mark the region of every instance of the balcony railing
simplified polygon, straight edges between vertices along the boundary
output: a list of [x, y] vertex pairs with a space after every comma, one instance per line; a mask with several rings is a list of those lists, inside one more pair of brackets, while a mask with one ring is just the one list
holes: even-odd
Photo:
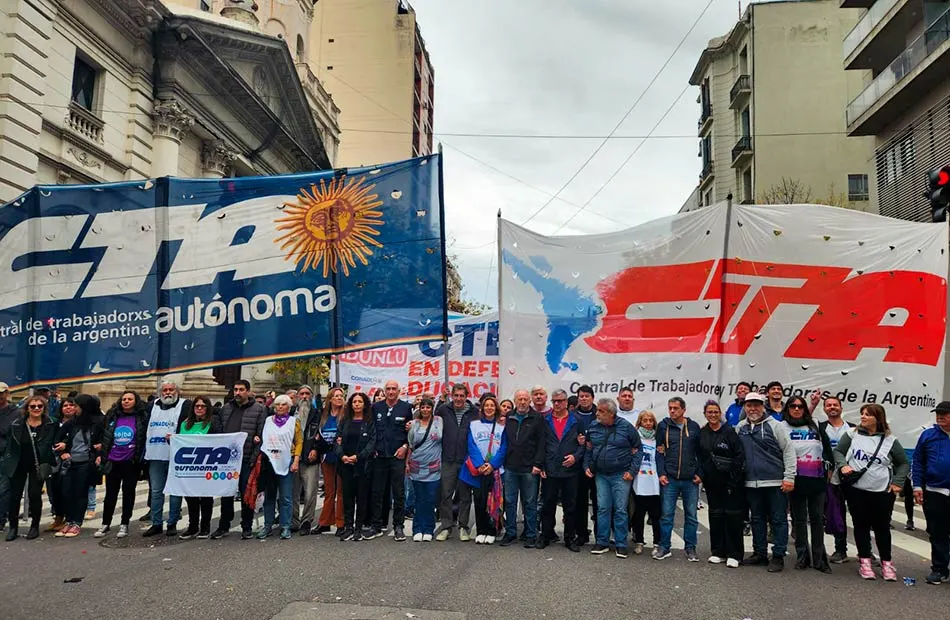
[[698, 130], [701, 134], [705, 127], [712, 117], [712, 108], [711, 103], [706, 103], [702, 104], [701, 110], [701, 114], [700, 118], [698, 122]]
[[752, 153], [752, 139], [748, 136], [742, 136], [737, 142], [732, 151], [732, 160], [734, 162], [744, 155]]
[[710, 160], [703, 160], [703, 167], [700, 176], [700, 182], [701, 184], [712, 176], [713, 168], [713, 162], [710, 158]]
[[749, 75], [740, 75], [730, 90], [730, 102], [735, 102], [740, 95], [746, 93], [751, 92], [751, 79]]
[[913, 42], [848, 105], [846, 112], [846, 121], [849, 126], [876, 103], [892, 88], [919, 66], [938, 48], [950, 38], [950, 8], [919, 37]]
[[867, 37], [895, 5], [903, 0], [879, 0], [873, 4], [863, 17], [845, 37], [843, 47], [843, 58], [848, 58]]
[[70, 102], [65, 120], [67, 126], [73, 131], [92, 142], [98, 144], [103, 144], [103, 136], [104, 122], [88, 110], [74, 102]]

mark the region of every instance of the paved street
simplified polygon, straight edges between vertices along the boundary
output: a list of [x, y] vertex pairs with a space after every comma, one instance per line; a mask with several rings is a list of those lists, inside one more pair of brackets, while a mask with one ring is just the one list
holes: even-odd
[[[611, 555], [572, 554], [558, 544], [543, 551], [480, 546], [455, 540], [444, 543], [396, 543], [390, 538], [358, 543], [342, 543], [334, 536], [295, 537], [292, 541], [241, 541], [235, 531], [224, 541], [147, 540], [140, 537], [137, 522], [129, 539], [97, 541], [91, 537], [93, 522], [78, 539], [65, 540], [46, 535], [35, 541], [20, 540], [0, 546], [3, 570], [0, 579], [0, 600], [5, 620], [52, 617], [97, 618], [255, 619], [320, 620], [327, 618], [559, 619], [600, 618], [754, 619], [821, 617], [832, 614], [837, 618], [892, 618], [912, 611], [919, 617], [944, 617], [950, 604], [950, 585], [935, 587], [922, 583], [929, 566], [924, 532], [904, 533], [902, 511], [895, 511], [895, 559], [901, 576], [917, 577], [916, 587], [859, 580], [854, 562], [835, 567], [832, 575], [793, 570], [790, 561], [784, 574], [772, 576], [759, 568], [728, 569], [706, 563], [688, 564], [680, 552], [660, 563], [643, 556], [620, 560]], [[708, 556], [707, 510], [700, 513], [700, 556]], [[136, 517], [144, 512], [144, 484], [137, 498]], [[923, 515], [917, 511], [918, 527], [924, 526]]]

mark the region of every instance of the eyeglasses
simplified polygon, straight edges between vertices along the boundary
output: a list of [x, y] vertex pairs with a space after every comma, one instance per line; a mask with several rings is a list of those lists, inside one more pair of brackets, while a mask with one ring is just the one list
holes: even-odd
[[553, 399], [552, 402], [555, 403], [563, 403], [567, 402], [567, 399]]
[[40, 404], [30, 404], [29, 407], [30, 410], [42, 410], [44, 409], [44, 405]]

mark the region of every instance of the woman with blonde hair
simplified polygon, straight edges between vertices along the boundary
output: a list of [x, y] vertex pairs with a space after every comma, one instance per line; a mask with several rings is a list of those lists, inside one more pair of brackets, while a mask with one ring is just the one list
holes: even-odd
[[660, 539], [660, 527], [661, 511], [660, 488], [655, 458], [656, 450], [656, 442], [655, 433], [657, 422], [655, 415], [650, 411], [644, 411], [639, 414], [635, 424], [641, 439], [643, 456], [639, 472], [632, 485], [634, 507], [632, 521], [633, 551], [636, 556], [642, 554], [645, 542], [644, 537], [644, 519], [649, 514], [652, 528], [652, 541], [655, 548]]
[[[320, 462], [324, 483], [324, 501], [316, 527], [309, 533], [322, 534], [329, 532], [331, 525], [335, 526], [337, 535], [342, 535], [344, 529], [344, 518], [342, 484], [338, 468], [339, 458], [336, 453], [334, 443], [344, 411], [346, 402], [344, 389], [334, 386], [328, 392], [322, 415], [308, 424], [304, 453], [310, 463]], [[311, 499], [305, 502], [305, 515], [313, 513], [308, 511]], [[313, 497], [312, 501], [315, 507], [317, 497]], [[306, 533], [301, 527], [302, 536]]]
[[897, 581], [897, 574], [892, 558], [890, 523], [896, 494], [900, 492], [909, 470], [909, 463], [901, 443], [891, 434], [883, 407], [877, 403], [862, 405], [860, 412], [860, 424], [842, 437], [833, 452], [853, 524], [853, 533], [859, 556], [859, 575], [865, 579], [872, 580], [876, 578], [872, 567], [871, 534], [873, 530], [881, 561], [882, 578], [886, 581]]

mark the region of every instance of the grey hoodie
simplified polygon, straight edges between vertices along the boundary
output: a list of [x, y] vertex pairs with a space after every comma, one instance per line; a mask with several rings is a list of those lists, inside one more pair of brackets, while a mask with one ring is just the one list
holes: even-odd
[[784, 426], [766, 413], [760, 421], [752, 423], [748, 418], [741, 420], [736, 430], [745, 455], [747, 488], [780, 487], [783, 481], [794, 483], [797, 470], [797, 463], [795, 449]]

